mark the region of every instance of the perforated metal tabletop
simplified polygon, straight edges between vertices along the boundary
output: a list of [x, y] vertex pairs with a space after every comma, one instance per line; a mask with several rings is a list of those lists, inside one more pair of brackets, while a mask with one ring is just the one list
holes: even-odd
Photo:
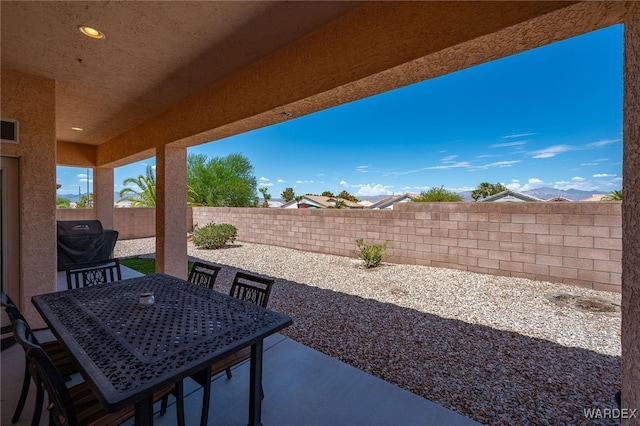
[[[150, 420], [151, 398], [154, 391], [205, 368], [217, 360], [244, 347], [253, 345], [260, 355], [252, 357], [252, 369], [257, 376], [253, 379], [249, 424], [260, 424], [260, 398], [253, 395], [261, 381], [261, 367], [262, 339], [290, 325], [292, 321], [290, 317], [274, 312], [165, 274], [155, 274], [106, 284], [35, 296], [31, 300], [57, 337], [76, 359], [85, 378], [90, 384], [106, 409], [112, 412], [135, 402], [138, 420], [145, 423]], [[155, 304], [145, 307], [138, 304], [140, 293], [154, 291]]]

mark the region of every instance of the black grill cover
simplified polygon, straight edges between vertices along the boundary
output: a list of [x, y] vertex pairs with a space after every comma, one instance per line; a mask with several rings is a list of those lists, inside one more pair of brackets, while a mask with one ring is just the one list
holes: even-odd
[[67, 264], [83, 263], [111, 258], [118, 236], [118, 231], [103, 228], [100, 220], [79, 220], [75, 221], [57, 221], [57, 270], [64, 270]]

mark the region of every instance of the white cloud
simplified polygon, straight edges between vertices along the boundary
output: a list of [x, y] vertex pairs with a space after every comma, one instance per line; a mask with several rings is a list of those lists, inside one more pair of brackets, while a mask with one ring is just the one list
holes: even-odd
[[592, 163], [581, 163], [580, 166], [596, 166], [599, 164], [594, 162]]
[[347, 181], [341, 180], [339, 184], [342, 186], [347, 187], [350, 185], [346, 182]]
[[360, 166], [356, 167], [355, 171], [361, 173], [366, 173], [370, 170], [366, 170], [370, 167], [368, 166], [362, 165], [364, 166]]
[[446, 163], [454, 162], [453, 161], [454, 159], [458, 157], [458, 155], [452, 155], [445, 157], [441, 159], [441, 162]]
[[508, 135], [501, 137], [504, 139], [525, 137], [535, 135], [538, 133], [534, 133], [528, 132], [526, 133], [520, 133]]
[[605, 146], [619, 142], [620, 142], [620, 139], [605, 139], [607, 140], [602, 140], [594, 142], [587, 144], [587, 148], [596, 148]]
[[472, 165], [468, 162], [457, 162], [450, 164], [437, 166], [427, 167], [423, 170], [443, 170], [455, 168], [467, 168], [471, 166]]
[[520, 160], [514, 160], [510, 161], [501, 161], [487, 164], [483, 165], [475, 166], [470, 167], [470, 169], [475, 170], [485, 170], [491, 168], [503, 168], [510, 167], [520, 162]]
[[358, 185], [359, 189], [355, 195], [358, 196], [368, 196], [387, 195], [391, 195], [394, 193], [389, 189], [393, 186], [386, 186], [379, 184], [367, 184], [365, 185]]
[[585, 180], [579, 181], [574, 181], [572, 178], [572, 181], [561, 181], [555, 182], [552, 186], [553, 188], [562, 190], [575, 189], [587, 191], [597, 191], [602, 189], [598, 186], [589, 181]]
[[89, 177], [89, 175], [81, 173], [76, 176], [79, 180], [79, 182], [84, 183], [88, 183], [86, 182], [93, 183], [93, 179]]
[[513, 191], [525, 191], [540, 187], [544, 184], [543, 180], [536, 178], [529, 178], [526, 184], [521, 185], [519, 180], [514, 179], [509, 183], [504, 186]]
[[556, 145], [554, 146], [548, 147], [540, 150], [532, 151], [531, 154], [534, 158], [551, 158], [559, 154], [570, 151], [575, 150], [575, 147], [570, 146], [566, 145]]
[[262, 183], [262, 182], [258, 184], [259, 186], [268, 187], [272, 186], [275, 184], [268, 182], [270, 183]]
[[490, 145], [491, 148], [497, 148], [508, 147], [521, 146], [526, 144], [528, 142], [526, 141], [517, 141], [513, 142], [503, 143]]
[[265, 181], [267, 182], [271, 180], [265, 177], [260, 177], [259, 180], [261, 181]]
[[574, 182], [580, 182], [585, 181], [585, 179], [581, 177], [576, 176], [571, 179]]
[[296, 184], [311, 184], [315, 182], [312, 180], [296, 180]]
[[595, 174], [591, 177], [597, 178], [601, 178], [614, 177], [618, 176], [615, 174]]
[[278, 178], [277, 183], [285, 183], [285, 180], [281, 179], [279, 179]]

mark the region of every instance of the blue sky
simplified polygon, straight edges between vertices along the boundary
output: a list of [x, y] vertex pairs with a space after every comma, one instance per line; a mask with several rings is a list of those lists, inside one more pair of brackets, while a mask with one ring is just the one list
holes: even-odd
[[[259, 187], [267, 186], [272, 197], [277, 199], [285, 188], [292, 187], [296, 194], [348, 191], [357, 196], [396, 194], [422, 191], [441, 186], [456, 192], [473, 189], [481, 182], [502, 183], [513, 190], [520, 191], [546, 186], [561, 189], [575, 188], [601, 194], [622, 188], [622, 24], [351, 103], [268, 127], [188, 149], [188, 153], [204, 153], [210, 158], [241, 152], [251, 161]], [[58, 181], [62, 186], [58, 194], [86, 192], [86, 169], [58, 167]], [[155, 158], [115, 169], [115, 191], [121, 190], [124, 178], [142, 175], [147, 164], [155, 165]]]

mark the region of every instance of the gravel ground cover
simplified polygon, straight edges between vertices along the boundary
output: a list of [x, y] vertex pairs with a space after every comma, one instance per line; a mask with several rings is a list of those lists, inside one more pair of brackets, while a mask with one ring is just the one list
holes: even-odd
[[[221, 291], [228, 291], [235, 271], [242, 270], [276, 278], [269, 305], [271, 309], [290, 315], [295, 323], [283, 331], [284, 335], [482, 423], [496, 425], [550, 425], [617, 424], [614, 420], [585, 418], [585, 410], [615, 408], [613, 396], [620, 386], [620, 295], [552, 283], [480, 274], [448, 269], [386, 263], [376, 268], [366, 270], [358, 259], [241, 242], [230, 247], [216, 250], [201, 250], [188, 243], [189, 257], [224, 266], [215, 286]], [[118, 241], [114, 255], [121, 257], [155, 253], [155, 238]], [[579, 298], [591, 303], [565, 303]], [[604, 303], [607, 309], [598, 309]]]

